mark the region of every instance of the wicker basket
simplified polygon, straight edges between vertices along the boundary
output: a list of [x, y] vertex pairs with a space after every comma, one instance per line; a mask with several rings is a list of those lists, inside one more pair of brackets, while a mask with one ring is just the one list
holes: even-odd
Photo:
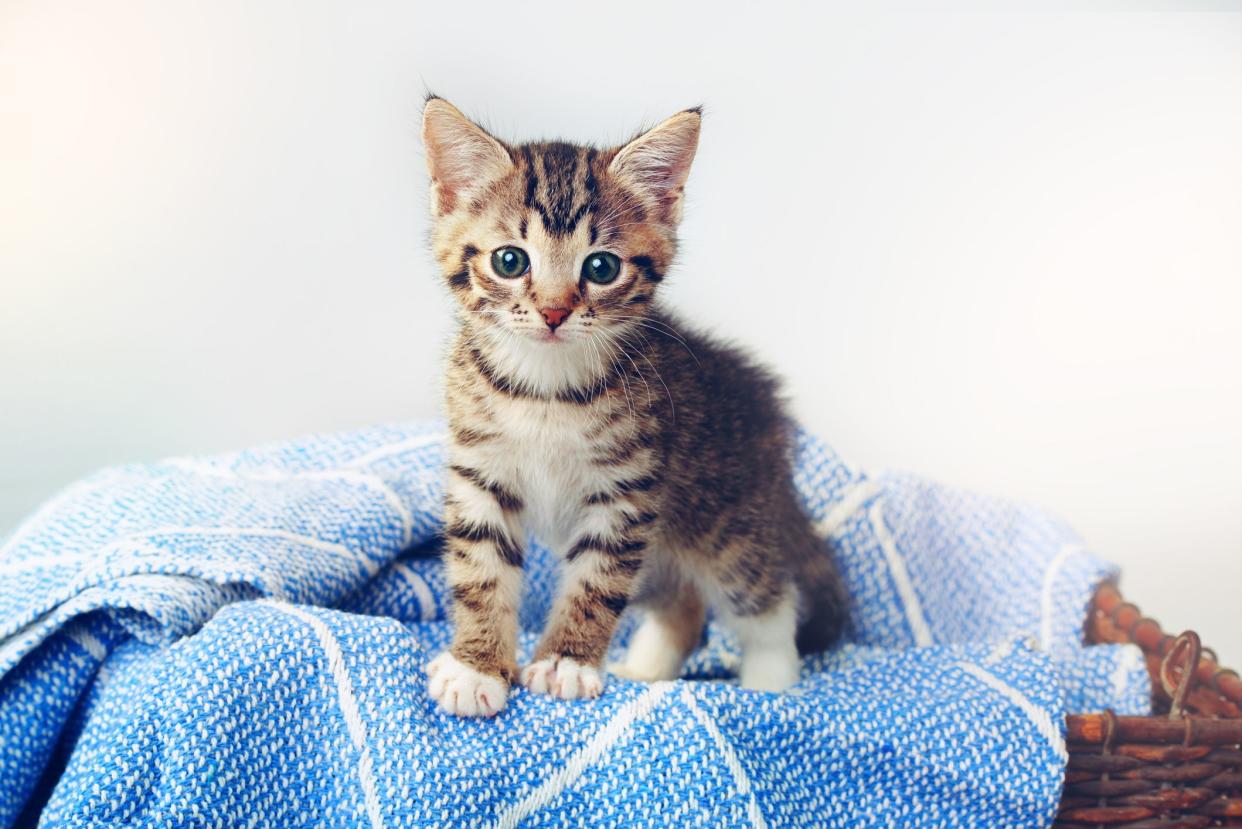
[[1130, 829], [1224, 826], [1242, 826], [1242, 682], [1237, 673], [1219, 667], [1212, 652], [1201, 647], [1197, 634], [1189, 631], [1177, 637], [1166, 635], [1157, 623], [1142, 616], [1134, 605], [1126, 603], [1114, 585], [1104, 585], [1096, 592], [1087, 625], [1086, 638], [1089, 643], [1133, 643], [1142, 647], [1153, 682], [1155, 716], [1122, 718], [1110, 712], [1067, 716], [1069, 762], [1056, 828], [1119, 827]]

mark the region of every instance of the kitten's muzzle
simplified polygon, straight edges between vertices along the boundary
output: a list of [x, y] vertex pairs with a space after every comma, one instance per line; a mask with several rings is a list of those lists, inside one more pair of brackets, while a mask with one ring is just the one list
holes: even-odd
[[538, 310], [545, 322], [551, 331], [555, 331], [565, 320], [571, 313], [571, 309], [563, 308], [542, 308]]

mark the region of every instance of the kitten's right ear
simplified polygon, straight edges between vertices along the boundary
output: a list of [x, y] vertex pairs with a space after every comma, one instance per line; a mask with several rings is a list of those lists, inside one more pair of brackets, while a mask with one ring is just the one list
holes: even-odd
[[427, 163], [432, 182], [432, 202], [438, 215], [449, 213], [466, 194], [503, 176], [514, 167], [508, 151], [502, 144], [468, 119], [446, 100], [431, 96], [425, 104], [423, 114], [423, 136]]

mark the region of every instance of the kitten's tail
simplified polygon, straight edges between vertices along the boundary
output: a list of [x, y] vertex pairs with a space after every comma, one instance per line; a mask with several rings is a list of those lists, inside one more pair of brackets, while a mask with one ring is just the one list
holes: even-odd
[[848, 618], [849, 601], [844, 582], [839, 573], [832, 550], [826, 547], [826, 542], [816, 535], [809, 522], [804, 520], [789, 527], [788, 549], [798, 551], [799, 583], [801, 598], [800, 622], [796, 637], [796, 644], [800, 655], [826, 650], [840, 638]]

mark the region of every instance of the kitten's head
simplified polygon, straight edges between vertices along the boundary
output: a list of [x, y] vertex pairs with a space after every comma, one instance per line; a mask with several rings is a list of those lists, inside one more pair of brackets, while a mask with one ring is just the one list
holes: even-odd
[[697, 109], [680, 112], [619, 148], [598, 149], [561, 143], [507, 144], [488, 134], [444, 99], [431, 97], [425, 106], [423, 133], [431, 184], [434, 251], [449, 285], [472, 328], [499, 341], [519, 340], [549, 349], [575, 349], [606, 341], [641, 322], [674, 255], [684, 185], [697, 145], [701, 117]]

